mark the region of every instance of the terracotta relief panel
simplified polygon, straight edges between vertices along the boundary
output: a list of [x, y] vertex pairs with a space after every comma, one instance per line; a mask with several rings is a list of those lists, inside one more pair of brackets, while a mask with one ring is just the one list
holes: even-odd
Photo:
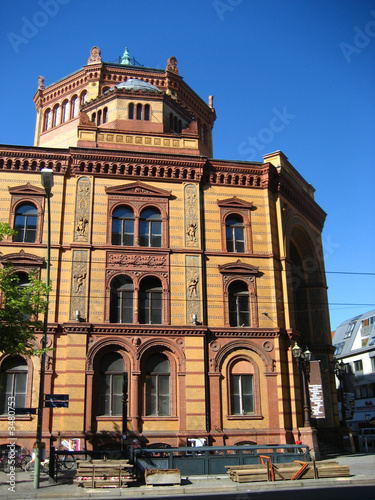
[[186, 318], [187, 324], [191, 324], [193, 316], [195, 313], [198, 322], [202, 322], [200, 303], [201, 305], [201, 287], [200, 264], [200, 256], [185, 256], [186, 274], [186, 305], [187, 303], [186, 312]]
[[85, 177], [81, 177], [77, 183], [76, 200], [75, 223], [74, 237], [74, 241], [83, 242], [89, 242], [89, 232], [90, 210], [91, 188], [91, 183], [89, 179]]
[[70, 320], [75, 320], [76, 315], [76, 311], [79, 311], [81, 318], [86, 319], [86, 301], [88, 285], [87, 286], [88, 272], [88, 251], [84, 250], [74, 250], [73, 253], [72, 276], [71, 287]]
[[198, 194], [196, 186], [191, 184], [185, 185], [185, 243], [187, 247], [199, 247], [199, 213]]

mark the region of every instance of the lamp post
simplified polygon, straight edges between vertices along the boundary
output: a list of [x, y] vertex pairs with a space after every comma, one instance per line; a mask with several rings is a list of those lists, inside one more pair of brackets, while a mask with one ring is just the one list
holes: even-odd
[[304, 353], [298, 345], [296, 341], [292, 349], [293, 356], [297, 361], [299, 368], [302, 373], [303, 393], [304, 403], [303, 407], [304, 413], [304, 427], [310, 427], [310, 407], [308, 397], [308, 390], [307, 385], [309, 377], [310, 369], [311, 353], [307, 347]]
[[341, 402], [341, 416], [342, 414], [341, 422], [342, 426], [346, 428], [346, 407], [344, 399], [345, 389], [345, 375], [347, 366], [342, 359], [339, 363], [336, 359], [334, 369], [335, 374], [339, 381], [339, 390]]
[[47, 253], [46, 282], [47, 286], [46, 299], [46, 306], [45, 310], [42, 343], [43, 352], [41, 358], [39, 393], [38, 407], [37, 428], [35, 451], [34, 487], [35, 488], [39, 488], [42, 439], [43, 410], [44, 400], [44, 394], [45, 372], [46, 354], [45, 352], [47, 340], [48, 314], [49, 298], [50, 270], [50, 255], [51, 233], [51, 219], [50, 204], [51, 190], [53, 186], [53, 170], [49, 168], [43, 168], [41, 171], [41, 181], [46, 193], [47, 203]]

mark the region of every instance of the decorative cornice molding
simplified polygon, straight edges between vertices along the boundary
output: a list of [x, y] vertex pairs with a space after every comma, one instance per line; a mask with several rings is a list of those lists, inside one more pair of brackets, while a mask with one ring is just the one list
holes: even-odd
[[320, 207], [312, 198], [303, 191], [300, 190], [285, 176], [281, 174], [278, 189], [280, 193], [284, 197], [311, 222], [321, 231], [322, 231], [327, 214]]
[[119, 185], [121, 186], [105, 187], [106, 195], [118, 195], [125, 196], [123, 195], [139, 196], [143, 196], [163, 198], [171, 198], [171, 192], [169, 191], [153, 187], [138, 180], [134, 183]]
[[23, 249], [18, 253], [13, 253], [5, 255], [0, 255], [0, 262], [4, 265], [10, 263], [18, 265], [35, 266], [41, 267], [45, 263], [45, 259], [42, 257], [27, 253]]

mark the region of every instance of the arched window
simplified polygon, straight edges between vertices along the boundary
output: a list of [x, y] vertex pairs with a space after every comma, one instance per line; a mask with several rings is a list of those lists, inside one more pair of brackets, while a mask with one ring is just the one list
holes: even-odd
[[52, 113], [50, 109], [47, 109], [44, 116], [44, 131], [51, 129], [52, 123]]
[[100, 362], [100, 374], [99, 397], [99, 415], [116, 416], [122, 415], [123, 384], [125, 367], [123, 359], [120, 354], [115, 352], [104, 355]]
[[139, 236], [140, 246], [153, 247], [162, 247], [162, 220], [160, 212], [154, 208], [146, 208], [141, 212], [139, 230]]
[[110, 323], [126, 323], [130, 324], [134, 322], [133, 318], [134, 300], [134, 288], [132, 280], [126, 276], [118, 276], [112, 280], [111, 284], [110, 301]]
[[66, 99], [62, 104], [62, 120], [61, 118], [62, 123], [65, 123], [69, 118], [69, 103]]
[[129, 208], [125, 206], [122, 206], [115, 209], [112, 216], [112, 245], [134, 246], [134, 215], [133, 211]]
[[225, 224], [226, 230], [226, 243], [228, 252], [245, 252], [245, 242], [244, 223], [242, 217], [238, 215], [231, 215], [226, 218]]
[[138, 310], [139, 316], [139, 324], [162, 324], [162, 287], [159, 279], [150, 277], [151, 278], [146, 278], [141, 281], [139, 295], [139, 306]]
[[94, 112], [93, 114], [92, 112], [92, 116], [91, 121], [94, 123], [96, 123], [96, 112]]
[[101, 125], [102, 121], [102, 110], [98, 110], [97, 115], [97, 124], [98, 126]]
[[28, 203], [23, 203], [17, 207], [15, 215], [14, 225], [13, 229], [18, 232], [13, 237], [13, 242], [23, 242], [34, 243], [36, 240], [37, 225], [38, 215], [37, 209], [34, 204]]
[[57, 105], [54, 107], [53, 116], [53, 126], [55, 127], [59, 125], [60, 123], [61, 109], [59, 105]]
[[15, 357], [8, 357], [3, 363], [1, 368], [0, 383], [0, 414], [6, 414], [8, 411], [8, 403], [10, 398], [15, 398], [10, 400], [14, 402], [14, 407], [26, 408], [27, 378], [28, 369], [26, 361], [20, 356]]
[[148, 104], [146, 104], [144, 108], [144, 119], [145, 121], [149, 121], [150, 119], [150, 105]]
[[142, 104], [138, 103], [136, 107], [136, 119], [138, 120], [142, 120]]
[[134, 105], [133, 103], [129, 103], [128, 110], [128, 119], [134, 119]]
[[236, 281], [231, 283], [228, 290], [229, 296], [229, 318], [230, 326], [250, 326], [250, 315], [249, 292], [247, 285], [241, 281]]
[[82, 106], [86, 103], [87, 97], [87, 91], [83, 91], [80, 96], [80, 106]]
[[153, 416], [166, 416], [170, 415], [170, 365], [167, 357], [161, 353], [151, 355], [147, 360], [146, 365], [146, 415]]
[[71, 101], [71, 118], [74, 118], [78, 116], [79, 103], [78, 96], [73, 96], [72, 100]]
[[107, 123], [108, 117], [108, 109], [106, 106], [103, 110], [103, 124], [106, 123]]
[[254, 396], [254, 370], [252, 364], [245, 360], [239, 360], [234, 364], [232, 365], [230, 375], [230, 415], [250, 415], [255, 413]]

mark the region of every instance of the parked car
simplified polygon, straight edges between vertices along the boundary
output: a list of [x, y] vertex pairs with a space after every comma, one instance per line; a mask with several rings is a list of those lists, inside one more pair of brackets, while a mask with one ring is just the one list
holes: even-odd
[[365, 441], [366, 438], [368, 444], [373, 445], [375, 445], [375, 428], [363, 428], [358, 430], [358, 435], [362, 442], [363, 444]]

